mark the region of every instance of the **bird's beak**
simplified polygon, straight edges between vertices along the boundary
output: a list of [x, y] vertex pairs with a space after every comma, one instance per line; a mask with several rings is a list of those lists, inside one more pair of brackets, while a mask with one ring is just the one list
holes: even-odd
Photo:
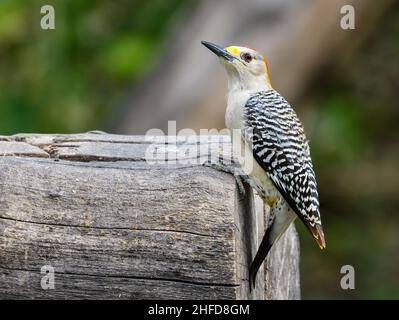
[[228, 51], [221, 47], [215, 44], [205, 41], [201, 41], [202, 44], [218, 56], [230, 62], [231, 62], [237, 58], [228, 52]]

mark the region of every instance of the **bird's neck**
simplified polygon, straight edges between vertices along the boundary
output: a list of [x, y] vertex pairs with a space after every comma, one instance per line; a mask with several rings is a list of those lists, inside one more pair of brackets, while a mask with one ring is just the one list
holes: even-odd
[[230, 73], [228, 80], [228, 89], [229, 93], [239, 92], [246, 91], [255, 92], [273, 90], [269, 79], [266, 75], [256, 76], [249, 74]]

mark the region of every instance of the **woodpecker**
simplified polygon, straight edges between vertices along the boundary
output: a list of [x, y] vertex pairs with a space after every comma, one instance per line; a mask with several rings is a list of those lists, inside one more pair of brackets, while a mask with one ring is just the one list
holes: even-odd
[[210, 42], [202, 41], [202, 44], [218, 56], [227, 71], [228, 81], [227, 107], [225, 116], [226, 126], [232, 132], [240, 132], [232, 135], [233, 150], [244, 150], [244, 156], [238, 157], [243, 173], [247, 176], [247, 181], [258, 193], [270, 208], [270, 217], [267, 229], [253, 261], [249, 269], [249, 279], [251, 289], [255, 287], [256, 274], [274, 243], [278, 240], [295, 218], [299, 217], [314, 238], [320, 249], [324, 249], [326, 245], [321, 221], [317, 185], [311, 158], [309, 145], [302, 125], [294, 110], [286, 100], [276, 91], [272, 87], [266, 58], [254, 50], [246, 47], [234, 46], [223, 48]]

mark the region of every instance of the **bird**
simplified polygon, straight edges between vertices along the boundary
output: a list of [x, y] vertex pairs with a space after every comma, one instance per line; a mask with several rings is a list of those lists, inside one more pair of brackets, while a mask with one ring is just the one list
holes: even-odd
[[326, 245], [324, 233], [321, 221], [319, 199], [315, 174], [310, 153], [309, 143], [302, 124], [294, 110], [284, 97], [272, 87], [267, 59], [255, 50], [247, 47], [239, 46], [229, 46], [225, 48], [207, 41], [201, 41], [203, 45], [219, 57], [227, 72], [228, 79], [227, 106], [225, 116], [226, 126], [230, 131], [234, 154], [239, 154], [238, 161], [246, 181], [252, 186], [270, 208], [268, 226], [255, 256], [249, 268], [249, 281], [251, 289], [255, 288], [256, 276], [259, 269], [272, 247], [297, 217], [302, 221], [320, 248], [324, 249]]

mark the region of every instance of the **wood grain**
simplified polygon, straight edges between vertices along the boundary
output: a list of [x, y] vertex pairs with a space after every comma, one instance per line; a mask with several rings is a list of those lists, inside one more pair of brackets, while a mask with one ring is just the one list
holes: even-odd
[[[298, 264], [299, 248], [294, 226], [277, 244], [268, 262], [268, 270], [260, 272], [257, 289], [249, 293], [248, 280], [248, 267], [262, 238], [268, 213], [262, 202], [247, 185], [245, 197], [239, 193], [233, 176], [201, 164], [210, 156], [230, 155], [228, 138], [215, 136], [197, 137], [178, 137], [172, 144], [170, 138], [162, 137], [122, 136], [93, 132], [74, 135], [33, 135], [22, 134], [0, 138], [0, 258], [0, 298], [23, 299], [168, 299], [296, 299], [300, 298]], [[42, 276], [40, 270], [45, 264], [55, 268], [55, 289], [43, 290], [40, 284]], [[158, 154], [171, 156], [169, 162], [159, 161], [164, 157], [148, 162], [148, 148], [156, 148]]]

